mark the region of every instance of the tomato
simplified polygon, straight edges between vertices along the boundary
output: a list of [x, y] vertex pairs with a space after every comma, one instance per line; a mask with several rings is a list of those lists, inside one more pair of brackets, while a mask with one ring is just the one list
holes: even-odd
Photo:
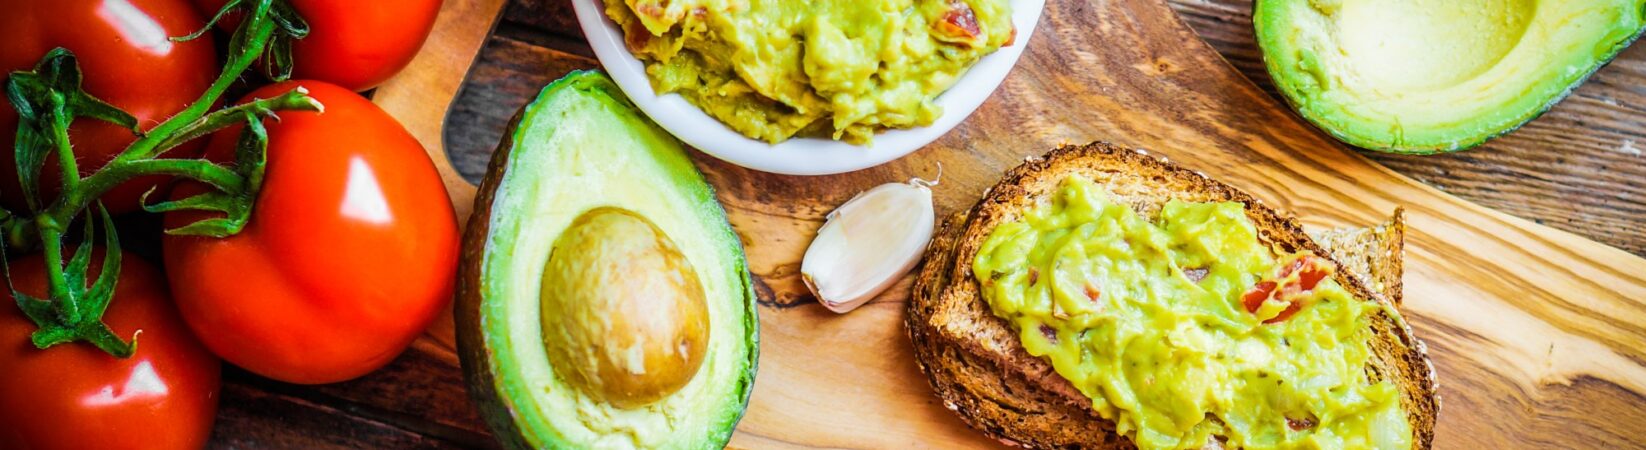
[[[86, 343], [61, 344], [42, 350], [34, 348], [29, 336], [37, 327], [22, 314], [9, 294], [0, 312], [0, 424], [0, 449], [195, 449], [204, 446], [211, 430], [217, 406], [220, 384], [220, 363], [190, 334], [167, 295], [162, 275], [153, 266], [129, 255], [122, 259], [116, 291], [103, 320], [125, 340], [141, 329], [133, 357], [120, 360]], [[46, 293], [45, 258], [35, 255], [10, 262], [11, 280], [21, 292], [42, 298]], [[92, 257], [94, 274], [101, 263], [101, 255]]]
[[1331, 270], [1330, 263], [1323, 259], [1312, 255], [1304, 255], [1294, 260], [1284, 268], [1280, 274], [1280, 278], [1287, 278], [1297, 273], [1297, 283], [1289, 285], [1294, 293], [1312, 290], [1317, 284], [1327, 276]]
[[[1278, 285], [1275, 281], [1264, 280], [1257, 283], [1242, 295], [1242, 302], [1247, 311], [1251, 313], [1256, 313], [1263, 303], [1272, 297]], [[1264, 321], [1265, 324], [1279, 322], [1288, 318], [1301, 308], [1301, 302], [1292, 302], [1283, 310], [1274, 317]]]
[[[247, 97], [271, 97], [302, 85], [326, 107], [324, 113], [281, 112], [278, 120], [266, 120], [269, 137], [267, 175], [248, 225], [241, 233], [224, 239], [167, 235], [162, 243], [166, 266], [183, 317], [211, 350], [230, 362], [267, 377], [294, 383], [329, 383], [354, 378], [386, 364], [403, 349], [448, 305], [452, 294], [459, 244], [456, 220], [441, 178], [420, 144], [392, 118], [355, 92], [322, 81], [285, 82], [255, 91]], [[218, 159], [230, 155], [239, 130], [230, 129], [213, 136], [207, 153]], [[192, 212], [167, 214], [167, 227], [181, 226], [206, 216]], [[173, 192], [173, 199], [202, 191], [200, 186], [184, 182]]]
[[[17, 70], [31, 70], [49, 50], [61, 46], [75, 53], [82, 70], [84, 91], [136, 116], [140, 129], [150, 129], [188, 106], [208, 88], [219, 72], [214, 44], [209, 35], [190, 42], [171, 42], [168, 37], [190, 34], [205, 25], [203, 19], [186, 0], [0, 0], [0, 79]], [[81, 174], [91, 174], [136, 139], [130, 130], [93, 119], [79, 119], [69, 128]], [[27, 208], [18, 181], [13, 148], [18, 117], [9, 101], [0, 95], [0, 192], [0, 203], [15, 212]], [[139, 197], [149, 189], [167, 181], [168, 177], [152, 176], [132, 180], [104, 196], [105, 202], [115, 213], [136, 210]], [[50, 156], [41, 180], [44, 200], [54, 199], [61, 179], [55, 156]], [[167, 154], [195, 158], [203, 146], [191, 142]]]
[[[417, 53], [430, 33], [442, 0], [360, 1], [317, 0], [286, 0], [310, 26], [309, 36], [294, 43], [294, 78], [327, 81], [358, 92], [373, 88], [402, 70]], [[215, 14], [227, 0], [192, 0], [205, 14]], [[230, 29], [238, 23], [233, 20], [225, 20], [222, 27]]]
[[1302, 308], [1303, 304], [1301, 297], [1314, 289], [1320, 281], [1327, 277], [1334, 269], [1329, 261], [1309, 254], [1305, 254], [1294, 259], [1280, 270], [1275, 280], [1264, 280], [1257, 283], [1242, 294], [1242, 302], [1247, 311], [1254, 313], [1271, 297], [1290, 302], [1287, 307], [1274, 317], [1264, 321], [1265, 325], [1287, 320]]

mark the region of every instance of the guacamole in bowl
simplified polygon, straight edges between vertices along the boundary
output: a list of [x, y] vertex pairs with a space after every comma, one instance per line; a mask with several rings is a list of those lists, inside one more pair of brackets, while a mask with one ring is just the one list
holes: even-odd
[[1017, 34], [1008, 0], [796, 0], [766, 1], [726, 0], [609, 0], [603, 12], [621, 28], [628, 51], [643, 61], [652, 86], [659, 93], [678, 93], [695, 106], [747, 137], [775, 143], [797, 136], [824, 137], [859, 144], [868, 143], [878, 130], [929, 126], [944, 112], [934, 100], [983, 57], [1013, 43]]
[[[609, 17], [603, 0], [572, 0], [578, 21], [600, 63], [635, 106], [671, 134], [692, 147], [724, 161], [755, 170], [792, 175], [820, 175], [841, 173], [868, 168], [894, 160], [921, 148], [952, 130], [974, 111], [1000, 86], [1026, 48], [1033, 45], [1033, 34], [1044, 7], [1045, 0], [1008, 0], [1011, 27], [1015, 34], [1010, 43], [980, 56], [971, 66], [958, 71], [952, 80], [943, 80], [948, 89], [934, 91], [936, 98], [929, 100], [935, 114], [929, 125], [900, 128], [885, 127], [872, 132], [872, 142], [850, 142], [833, 138], [833, 129], [803, 129], [789, 138], [776, 143], [747, 136], [692, 102], [685, 92], [659, 92], [648, 69], [656, 63], [632, 51], [623, 27]], [[687, 17], [693, 9], [686, 6], [714, 0], [680, 0], [680, 17]], [[849, 8], [880, 4], [880, 0], [865, 0], [865, 5], [842, 4]], [[807, 83], [813, 82], [803, 69], [783, 72], [806, 77]], [[979, 10], [978, 3], [967, 3], [975, 17]], [[791, 38], [788, 42], [804, 46], [806, 41]], [[678, 41], [684, 54], [689, 43]], [[626, 2], [616, 5], [635, 11]], [[670, 27], [684, 27], [678, 19]], [[833, 125], [832, 112], [825, 125]], [[849, 38], [857, 34], [842, 31]], [[938, 77], [926, 77], [927, 82]]]

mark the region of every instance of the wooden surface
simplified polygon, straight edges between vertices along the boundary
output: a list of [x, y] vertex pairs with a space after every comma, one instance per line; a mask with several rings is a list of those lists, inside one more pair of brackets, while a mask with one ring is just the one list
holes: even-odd
[[[907, 282], [848, 316], [833, 316], [811, 301], [796, 277], [800, 253], [828, 210], [864, 187], [944, 170], [944, 184], [935, 191], [940, 214], [967, 206], [1005, 169], [1058, 143], [1105, 139], [1150, 150], [1243, 188], [1316, 226], [1371, 223], [1400, 203], [1411, 213], [1407, 316], [1437, 362], [1444, 405], [1435, 444], [1440, 448], [1566, 447], [1637, 447], [1646, 419], [1646, 278], [1646, 262], [1617, 249], [1458, 200], [1350, 153], [1300, 122], [1240, 73], [1261, 74], [1242, 7], [1198, 3], [1173, 5], [1240, 69], [1232, 68], [1158, 0], [1053, 1], [1021, 63], [1002, 88], [963, 127], [910, 157], [875, 169], [837, 176], [806, 178], [759, 174], [698, 156], [746, 245], [762, 299], [762, 362], [754, 399], [732, 446], [749, 448], [818, 447], [987, 447], [936, 402], [917, 370], [900, 326]], [[1395, 168], [1486, 204], [1641, 252], [1642, 163], [1607, 141], [1640, 137], [1645, 55], [1636, 47], [1545, 118], [1481, 151], [1439, 158], [1378, 158]], [[388, 368], [353, 382], [317, 387], [292, 386], [229, 370], [215, 444], [227, 448], [463, 448], [493, 446], [467, 399], [453, 352], [449, 322], [441, 324]], [[470, 209], [459, 173], [471, 174], [501, 133], [502, 121], [548, 81], [573, 68], [593, 67], [561, 1], [515, 1], [486, 45], [463, 93], [446, 115], [448, 99], [493, 16], [484, 11], [498, 0], [470, 3], [449, 1], [432, 50], [375, 97], [436, 152], [444, 145], [457, 153], [447, 175], [461, 212]]]

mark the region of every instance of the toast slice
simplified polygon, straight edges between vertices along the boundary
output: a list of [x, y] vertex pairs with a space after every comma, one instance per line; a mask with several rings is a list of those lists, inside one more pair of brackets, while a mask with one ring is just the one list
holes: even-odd
[[1344, 228], [1311, 233], [1312, 237], [1344, 271], [1360, 279], [1373, 293], [1381, 295], [1392, 304], [1398, 307], [1402, 304], [1402, 289], [1404, 229], [1404, 209], [1397, 209], [1387, 222], [1369, 228]]
[[[1389, 223], [1366, 229], [1331, 230], [1311, 239], [1293, 217], [1282, 215], [1239, 190], [1142, 153], [1095, 142], [1089, 145], [1060, 148], [1011, 170], [971, 210], [948, 217], [935, 236], [915, 284], [906, 325], [920, 365], [945, 405], [973, 427], [1005, 443], [1028, 448], [1070, 448], [1123, 449], [1134, 447], [1129, 439], [1115, 433], [1114, 424], [1100, 417], [1087, 398], [1053, 370], [1051, 364], [1026, 352], [1006, 321], [993, 315], [980, 294], [970, 265], [985, 238], [996, 225], [1015, 220], [1054, 190], [1063, 177], [1079, 173], [1109, 190], [1114, 198], [1153, 220], [1166, 200], [1242, 202], [1263, 241], [1277, 253], [1307, 250], [1332, 259], [1343, 269], [1335, 272], [1336, 280], [1358, 299], [1399, 305], [1403, 217], [1399, 209]], [[1434, 373], [1423, 343], [1414, 338], [1409, 327], [1399, 318], [1381, 310], [1371, 315], [1374, 339], [1367, 374], [1374, 381], [1391, 380], [1402, 393], [1401, 405], [1411, 426], [1413, 447], [1430, 448], [1438, 405]]]

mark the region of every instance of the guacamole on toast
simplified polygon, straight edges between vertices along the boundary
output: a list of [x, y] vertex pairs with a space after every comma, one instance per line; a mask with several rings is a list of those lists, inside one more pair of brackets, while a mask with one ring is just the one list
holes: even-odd
[[1140, 448], [1200, 448], [1215, 438], [1227, 448], [1410, 448], [1412, 444], [1399, 389], [1390, 380], [1369, 381], [1365, 368], [1372, 358], [1370, 317], [1386, 305], [1358, 300], [1330, 276], [1337, 269], [1330, 260], [1307, 251], [1277, 253], [1261, 240], [1242, 203], [1165, 201], [1152, 222], [1084, 176], [1065, 177], [1048, 200], [990, 231], [977, 253], [971, 269], [992, 312], [1009, 322], [1029, 354], [1049, 360], [1056, 373], [1093, 401], [1093, 408]]

